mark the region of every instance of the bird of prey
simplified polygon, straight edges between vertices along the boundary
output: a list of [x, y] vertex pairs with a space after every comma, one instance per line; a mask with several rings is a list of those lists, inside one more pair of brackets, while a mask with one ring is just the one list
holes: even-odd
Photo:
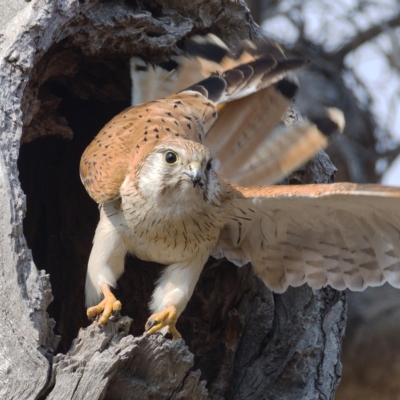
[[[124, 258], [128, 252], [143, 260], [158, 262], [167, 266], [156, 284], [150, 305], [152, 313], [145, 326], [147, 334], [167, 330], [175, 339], [180, 337], [175, 324], [190, 298], [208, 256], [225, 257], [238, 266], [251, 262], [255, 271], [270, 289], [276, 292], [284, 292], [289, 285], [298, 286], [306, 283], [317, 289], [330, 285], [337, 289], [361, 290], [387, 282], [400, 287], [400, 189], [371, 185], [350, 184], [269, 186], [310, 158], [327, 143], [327, 135], [343, 126], [341, 115], [331, 110], [324, 116], [289, 127], [275, 129], [291, 102], [298, 86], [288, 76], [292, 70], [305, 65], [306, 61], [299, 59], [286, 60], [278, 48], [264, 50], [245, 48], [234, 56], [217, 38], [210, 36], [206, 39], [194, 38], [187, 50], [189, 55], [173, 60], [172, 66], [154, 66], [135, 58], [130, 61], [135, 86], [134, 105], [113, 118], [100, 132], [84, 152], [80, 166], [81, 179], [90, 196], [100, 205], [100, 220], [97, 227], [89, 260], [86, 283], [87, 314], [92, 318], [100, 314], [98, 324], [105, 324], [113, 311], [120, 310], [121, 304], [110, 291], [124, 271]], [[265, 186], [248, 187], [257, 183]]]

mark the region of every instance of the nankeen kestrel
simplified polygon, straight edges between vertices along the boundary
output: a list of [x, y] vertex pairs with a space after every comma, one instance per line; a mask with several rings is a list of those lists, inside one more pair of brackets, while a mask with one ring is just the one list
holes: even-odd
[[[244, 51], [234, 58], [218, 40], [210, 36], [212, 40], [194, 39], [195, 50], [190, 57], [178, 60], [170, 71], [162, 70], [133, 58], [131, 65], [135, 89], [134, 101], [140, 103], [120, 113], [103, 128], [83, 154], [80, 167], [82, 181], [90, 196], [100, 204], [100, 217], [89, 261], [86, 284], [87, 313], [91, 317], [102, 314], [98, 324], [105, 324], [113, 310], [120, 310], [121, 304], [110, 291], [124, 271], [124, 258], [128, 251], [143, 260], [165, 264], [166, 268], [156, 285], [150, 306], [153, 313], [146, 324], [146, 333], [151, 334], [166, 326], [175, 339], [180, 336], [174, 324], [188, 303], [203, 267], [209, 256], [225, 257], [239, 266], [251, 262], [255, 271], [271, 290], [282, 293], [289, 286], [299, 286], [306, 282], [315, 289], [330, 285], [337, 289], [361, 290], [387, 282], [400, 287], [400, 189], [371, 185], [347, 184], [243, 187], [225, 180], [222, 175], [241, 184], [272, 184], [313, 156], [327, 141], [326, 136], [343, 125], [339, 111], [330, 110], [325, 117], [291, 127], [275, 130], [298, 88], [292, 81], [285, 78], [287, 71], [303, 66], [304, 60], [285, 60], [280, 53], [251, 55], [251, 51]], [[142, 88], [145, 79], [152, 83], [161, 82], [157, 92], [165, 95], [182, 89], [179, 93], [155, 100]], [[193, 85], [193, 76], [202, 81]], [[217, 108], [222, 116], [217, 122]], [[220, 53], [209, 56], [216, 48]]]

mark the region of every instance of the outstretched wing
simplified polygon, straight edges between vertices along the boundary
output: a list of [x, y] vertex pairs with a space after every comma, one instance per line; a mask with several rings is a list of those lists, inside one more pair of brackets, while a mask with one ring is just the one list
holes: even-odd
[[[131, 58], [131, 76], [133, 83], [132, 102], [136, 104], [162, 97], [191, 87], [197, 90], [202, 87], [209, 91], [208, 98], [218, 104], [218, 120], [207, 134], [203, 143], [208, 147], [213, 155], [214, 167], [221, 176], [237, 184], [258, 185], [274, 184], [288, 175], [311, 158], [322, 148], [326, 146], [326, 138], [313, 128], [312, 124], [306, 123], [299, 127], [275, 128], [280, 124], [292, 101], [297, 89], [296, 83], [286, 77], [289, 72], [308, 65], [308, 61], [300, 58], [286, 59], [282, 51], [276, 43], [266, 40], [255, 43], [245, 41], [233, 52], [218, 38], [212, 34], [203, 36], [193, 36], [185, 42], [184, 54], [172, 57], [168, 62], [155, 65], [136, 57]], [[209, 84], [209, 76], [220, 77], [226, 82], [226, 89], [217, 93], [210, 93]]]
[[[163, 139], [177, 136], [191, 140], [202, 142], [206, 134], [217, 118], [216, 104], [234, 99], [241, 98], [269, 86], [275, 81], [283, 78], [287, 71], [305, 65], [307, 61], [300, 59], [278, 61], [269, 53], [262, 57], [251, 59], [247, 64], [237, 65], [235, 60], [233, 69], [221, 71], [206, 78], [178, 93], [159, 99], [136, 105], [125, 110], [115, 117], [107, 124], [86, 149], [80, 162], [80, 173], [81, 179], [90, 196], [98, 203], [112, 202], [120, 197], [119, 191], [128, 171], [136, 167], [145, 156]], [[285, 98], [280, 103], [280, 109], [283, 113], [297, 89], [297, 85], [283, 79], [279, 84], [279, 96]], [[223, 134], [229, 135], [232, 125], [225, 124]], [[138, 75], [147, 72], [139, 68]], [[276, 118], [271, 120], [271, 124], [275, 125]], [[136, 89], [140, 90], [140, 86], [136, 81]], [[276, 117], [280, 119], [281, 113]]]
[[368, 286], [379, 286], [386, 282], [396, 287], [400, 287], [400, 189], [375, 185], [364, 185], [340, 183], [329, 185], [309, 185], [244, 188], [232, 186], [233, 194], [228, 206], [232, 207], [230, 220], [222, 232], [218, 245], [212, 255], [218, 257], [224, 256], [236, 264], [241, 265], [251, 261], [256, 272], [270, 289], [277, 292], [283, 292], [289, 286], [299, 286], [306, 282], [313, 288], [318, 289], [328, 285], [339, 290], [347, 288], [357, 291], [363, 290]]
[[[135, 105], [160, 98], [165, 97], [183, 90], [213, 75], [221, 76], [230, 71], [225, 77], [230, 81], [232, 89], [221, 102], [230, 101], [269, 86], [285, 77], [287, 72], [309, 64], [308, 60], [296, 58], [287, 61], [282, 50], [276, 43], [266, 39], [260, 40], [256, 43], [243, 40], [235, 51], [231, 51], [222, 40], [211, 33], [204, 36], [195, 35], [185, 41], [183, 54], [178, 56], [171, 56], [171, 60], [156, 65], [134, 56], [130, 60], [130, 71], [133, 84], [132, 89], [132, 105]], [[238, 80], [242, 84], [235, 87], [234, 83]], [[244, 86], [248, 88], [247, 93], [243, 91]]]

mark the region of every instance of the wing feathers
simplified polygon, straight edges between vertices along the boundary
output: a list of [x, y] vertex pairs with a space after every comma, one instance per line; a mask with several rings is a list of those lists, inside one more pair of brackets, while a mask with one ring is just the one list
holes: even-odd
[[257, 273], [272, 290], [279, 292], [285, 291], [288, 285], [298, 286], [306, 282], [313, 288], [318, 289], [329, 284], [336, 289], [342, 290], [346, 288], [357, 291], [363, 290], [368, 286], [381, 285], [387, 281], [395, 287], [400, 287], [400, 189], [374, 185], [335, 184], [323, 185], [280, 186], [265, 188], [244, 188], [233, 186], [240, 193], [232, 200], [232, 205], [246, 213], [247, 220], [241, 220], [241, 237], [239, 242], [237, 223], [235, 212], [221, 235], [223, 243], [219, 243], [221, 253], [225, 254], [222, 248], [229, 249], [230, 256], [238, 250], [246, 255], [240, 257], [244, 260], [250, 259]]
[[261, 143], [269, 141], [269, 136], [273, 130], [281, 120], [283, 115], [290, 104], [290, 100], [285, 97], [274, 87], [270, 87], [262, 90], [247, 97], [227, 104], [220, 110], [218, 119], [206, 136], [205, 143], [214, 155], [214, 160], [220, 160], [220, 166], [217, 171], [226, 178], [231, 180], [235, 173], [236, 173], [248, 163], [255, 150], [259, 147]]
[[[234, 55], [223, 42], [212, 34], [204, 37], [195, 36], [186, 41], [185, 56], [173, 57], [173, 63], [157, 66], [135, 57], [131, 59], [131, 74], [133, 82], [133, 105], [165, 96], [183, 89], [181, 94], [196, 91], [218, 104], [230, 102], [223, 107], [217, 124], [208, 135], [205, 145], [210, 147], [218, 166], [218, 159], [223, 167], [219, 172], [228, 179], [239, 183], [246, 182], [248, 173], [253, 176], [257, 165], [257, 175], [263, 177], [262, 184], [275, 182], [315, 154], [316, 150], [321, 148], [322, 143], [307, 143], [302, 147], [309, 150], [295, 164], [289, 167], [285, 162], [283, 167], [271, 158], [264, 155], [265, 149], [285, 153], [288, 149], [282, 147], [282, 143], [275, 139], [272, 144], [268, 139], [272, 130], [280, 123], [298, 88], [296, 83], [284, 78], [287, 72], [308, 65], [308, 60], [297, 58], [286, 60], [280, 48], [268, 42], [262, 42], [257, 45], [250, 42], [244, 42]], [[283, 134], [281, 139], [286, 140], [286, 148], [293, 137], [302, 136], [293, 132], [288, 135]], [[291, 162], [299, 155], [292, 152], [285, 158]], [[242, 169], [244, 170], [240, 178], [235, 175]], [[211, 123], [205, 125], [205, 132], [210, 127]]]
[[294, 96], [297, 86], [284, 78], [280, 83], [262, 90], [247, 97], [227, 104], [220, 110], [218, 119], [206, 136], [205, 143], [214, 155], [217, 171], [225, 178], [238, 184], [255, 185], [272, 185], [287, 176], [317, 154], [321, 149], [326, 147], [333, 133], [342, 131], [344, 127], [344, 120], [342, 112], [336, 109], [328, 109], [316, 117], [312, 122], [308, 121], [299, 124], [286, 127], [282, 126], [277, 127], [290, 104], [291, 100], [288, 96]]
[[185, 55], [173, 56], [169, 62], [156, 65], [147, 62], [137, 57], [131, 57], [130, 62], [130, 72], [133, 83], [132, 94], [132, 106], [167, 96], [184, 90], [193, 89], [193, 85], [199, 86], [212, 76], [221, 76], [227, 83], [227, 90], [214, 100], [218, 103], [222, 103], [243, 97], [269, 86], [285, 77], [287, 72], [296, 69], [301, 68], [309, 64], [308, 60], [297, 58], [286, 60], [282, 51], [279, 46], [265, 40], [261, 41], [257, 44], [244, 40], [235, 54], [229, 50], [225, 44], [213, 34], [202, 36], [195, 36], [187, 40], [185, 44]]
[[[278, 62], [270, 55], [268, 55], [246, 64], [243, 64], [220, 74], [216, 73], [190, 87], [184, 90], [194, 90], [195, 87], [212, 87], [211, 81], [218, 77], [226, 83], [226, 89], [217, 91], [212, 90], [212, 94], [209, 98], [217, 104], [229, 102], [248, 96], [265, 88], [283, 79], [290, 68], [299, 68], [308, 65], [308, 61], [303, 59], [301, 63], [299, 59], [292, 63], [287, 63], [286, 60], [282, 62]], [[298, 86], [293, 83], [288, 84], [286, 79], [285, 84], [281, 84], [278, 88], [283, 94], [292, 99]]]
[[255, 148], [252, 154], [248, 157], [244, 163], [239, 163], [240, 167], [233, 174], [229, 175], [229, 179], [239, 184], [253, 185], [260, 184], [269, 185], [277, 182], [287, 176], [317, 154], [317, 152], [326, 147], [328, 142], [326, 136], [313, 124], [309, 122], [305, 122], [295, 126], [277, 128], [272, 134]]

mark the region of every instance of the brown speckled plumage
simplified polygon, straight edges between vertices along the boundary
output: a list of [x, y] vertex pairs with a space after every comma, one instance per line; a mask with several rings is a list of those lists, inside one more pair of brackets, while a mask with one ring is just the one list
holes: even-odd
[[[210, 255], [227, 258], [239, 266], [251, 262], [256, 272], [270, 289], [282, 293], [289, 285], [296, 286], [306, 283], [317, 289], [329, 284], [337, 289], [361, 290], [388, 282], [400, 288], [400, 189], [373, 185], [339, 184], [327, 185], [242, 187], [224, 180], [212, 165], [212, 154], [208, 147], [206, 135], [217, 118], [216, 103], [234, 93], [236, 97], [261, 88], [258, 84], [264, 80], [270, 84], [282, 78], [282, 65], [265, 57], [264, 61], [214, 77], [178, 94], [132, 107], [119, 114], [104, 127], [83, 154], [80, 167], [82, 181], [90, 196], [101, 205], [100, 218], [90, 255], [86, 285], [87, 304], [94, 304], [104, 295], [104, 301], [87, 311], [90, 318], [103, 313], [98, 323], [105, 324], [113, 309], [118, 310], [122, 306], [109, 291], [124, 270], [124, 256], [129, 252], [142, 259], [166, 264], [166, 268], [156, 286], [150, 306], [153, 312], [145, 328], [149, 334], [166, 327], [178, 339], [175, 322], [189, 300], [204, 264]], [[222, 121], [214, 125], [209, 143], [216, 150], [221, 173], [234, 176], [242, 184], [262, 182], [275, 179], [305, 160], [326, 144], [328, 132], [310, 122], [271, 135], [267, 141], [257, 140], [263, 128], [273, 129], [293, 97], [296, 88], [289, 82], [281, 81], [222, 109]], [[328, 126], [340, 130], [343, 124], [328, 113]], [[251, 157], [251, 163], [246, 163], [245, 156]], [[271, 149], [281, 152], [278, 158]], [[261, 104], [269, 106], [264, 113]]]
[[214, 104], [197, 92], [187, 92], [174, 95], [159, 101], [154, 101], [126, 109], [111, 120], [99, 133], [82, 155], [80, 166], [80, 173], [83, 184], [92, 198], [99, 203], [110, 202], [120, 197], [119, 190], [124, 179], [130, 169], [135, 169], [138, 164], [162, 139], [179, 137], [198, 142], [203, 140], [206, 131], [216, 119], [216, 109]]

